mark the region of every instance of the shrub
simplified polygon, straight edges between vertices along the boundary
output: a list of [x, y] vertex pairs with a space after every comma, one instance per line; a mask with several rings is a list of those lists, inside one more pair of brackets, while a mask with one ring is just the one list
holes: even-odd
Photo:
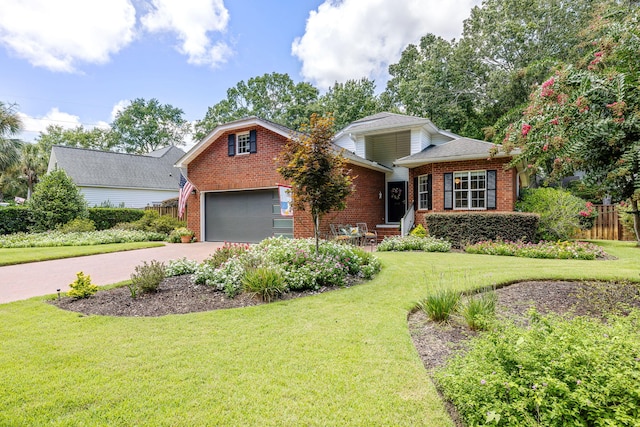
[[184, 227], [185, 222], [178, 219], [169, 215], [163, 215], [152, 221], [150, 225], [147, 229], [148, 231], [152, 231], [169, 235], [174, 229]]
[[577, 197], [566, 191], [553, 188], [539, 188], [537, 189], [527, 189], [522, 192], [521, 200], [516, 203], [516, 209], [520, 211], [536, 213], [540, 215], [537, 231], [538, 238], [542, 240], [565, 240], [573, 238], [582, 227], [581, 218], [586, 218], [580, 213], [588, 209], [584, 200]]
[[380, 251], [411, 251], [413, 250], [429, 252], [448, 252], [451, 248], [451, 244], [445, 240], [433, 237], [420, 237], [412, 235], [407, 236], [399, 236], [387, 237], [378, 245], [377, 250]]
[[469, 297], [459, 306], [459, 311], [460, 315], [470, 330], [486, 330], [493, 321], [495, 314], [495, 308], [497, 300], [497, 296], [495, 292], [491, 291], [492, 292], [482, 292], [479, 296]]
[[79, 232], [63, 233], [59, 231], [54, 231], [42, 233], [31, 233], [27, 234], [21, 233], [3, 236], [0, 236], [0, 247], [9, 248], [44, 247], [73, 246], [82, 246], [115, 243], [124, 243], [148, 241], [158, 241], [163, 240], [165, 236], [161, 234], [141, 231], [105, 230], [100, 231], [88, 232]]
[[214, 287], [224, 292], [226, 296], [233, 298], [242, 291], [242, 282], [245, 272], [245, 268], [242, 261], [239, 257], [231, 257], [218, 268], [209, 271], [209, 276], [206, 280], [206, 284]]
[[165, 269], [165, 273], [166, 277], [179, 276], [179, 275], [192, 274], [195, 272], [198, 267], [197, 261], [189, 260], [185, 257], [181, 259], [169, 261]]
[[20, 206], [9, 206], [7, 207], [0, 207], [0, 235], [26, 232], [33, 227], [34, 223], [31, 211], [28, 207]]
[[203, 262], [208, 264], [214, 268], [218, 268], [225, 262], [231, 258], [238, 256], [248, 251], [250, 246], [247, 244], [231, 243], [225, 242], [223, 247], [216, 249], [216, 251]]
[[417, 303], [417, 307], [421, 310], [433, 321], [440, 322], [447, 321], [458, 305], [460, 300], [460, 293], [450, 290], [438, 290], [423, 299]]
[[156, 292], [160, 284], [165, 277], [165, 268], [164, 264], [156, 260], [152, 260], [149, 264], [145, 260], [143, 264], [135, 267], [135, 271], [131, 275], [131, 286], [142, 292]]
[[410, 235], [418, 237], [427, 237], [427, 233], [428, 234], [426, 230], [422, 224], [418, 224], [411, 230]]
[[40, 231], [53, 230], [59, 224], [64, 224], [76, 218], [87, 217], [87, 205], [83, 196], [70, 178], [66, 174], [63, 170], [53, 170], [44, 176], [40, 182], [36, 185], [34, 192], [29, 202], [29, 206], [32, 212], [34, 223], [34, 229]]
[[604, 258], [606, 254], [601, 247], [592, 243], [584, 242], [544, 242], [536, 243], [510, 242], [498, 240], [494, 241], [479, 242], [475, 244], [466, 246], [464, 249], [467, 253], [510, 256], [536, 258], [559, 259], [572, 259], [593, 260], [597, 258]]
[[511, 241], [535, 241], [539, 215], [528, 213], [517, 213], [463, 212], [465, 213], [433, 213], [425, 215], [425, 220], [429, 234], [448, 241], [456, 248], [461, 248], [468, 244], [472, 244], [481, 241], [503, 239]]
[[88, 232], [95, 231], [95, 225], [93, 221], [87, 218], [76, 218], [61, 226], [58, 226], [56, 229], [63, 233], [80, 232]]
[[640, 416], [638, 380], [640, 345], [640, 311], [634, 309], [628, 317], [610, 317], [606, 323], [596, 319], [579, 317], [569, 320], [555, 316], [541, 317], [532, 311], [528, 327], [503, 324], [473, 340], [467, 353], [450, 359], [446, 366], [435, 373], [436, 380], [445, 397], [453, 403], [467, 425], [539, 426], [635, 425]]
[[95, 294], [98, 290], [97, 286], [91, 283], [91, 279], [89, 275], [85, 276], [82, 271], [77, 273], [77, 277], [75, 281], [69, 285], [71, 289], [67, 293], [67, 295], [73, 298], [79, 299], [86, 298], [90, 296]]
[[130, 223], [139, 220], [144, 215], [144, 211], [140, 209], [126, 208], [88, 208], [88, 218], [94, 222], [97, 230], [103, 230], [112, 228], [120, 223]]
[[286, 286], [282, 275], [276, 270], [272, 268], [257, 268], [246, 271], [242, 282], [244, 291], [260, 296], [261, 299], [266, 302], [270, 302], [286, 291]]

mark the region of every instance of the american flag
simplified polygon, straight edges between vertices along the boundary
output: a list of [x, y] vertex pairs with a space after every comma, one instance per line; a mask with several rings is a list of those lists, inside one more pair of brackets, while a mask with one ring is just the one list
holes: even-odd
[[194, 188], [193, 184], [183, 176], [182, 172], [180, 175], [180, 182], [179, 184], [180, 188], [178, 202], [178, 213], [179, 219], [182, 219], [185, 209], [188, 197]]

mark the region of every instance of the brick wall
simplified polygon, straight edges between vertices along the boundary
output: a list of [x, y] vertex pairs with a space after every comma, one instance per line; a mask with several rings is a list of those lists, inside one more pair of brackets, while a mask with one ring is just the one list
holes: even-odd
[[[420, 223], [424, 225], [424, 215], [433, 212], [455, 212], [453, 210], [444, 210], [444, 173], [480, 170], [497, 170], [497, 207], [496, 211], [513, 211], [517, 197], [517, 188], [516, 184], [517, 174], [516, 170], [512, 168], [505, 170], [504, 166], [511, 160], [507, 158], [488, 159], [459, 162], [447, 162], [431, 164], [418, 167], [410, 170], [409, 193], [409, 202], [413, 203], [414, 197], [413, 178], [425, 174], [432, 174], [432, 210], [416, 210], [416, 224]], [[454, 210], [457, 212], [461, 210]]]
[[[360, 222], [366, 222], [369, 229], [374, 229], [376, 224], [384, 223], [384, 197], [379, 200], [379, 192], [384, 193], [385, 177], [384, 173], [353, 165], [347, 165], [351, 170], [351, 176], [356, 178], [352, 181], [356, 190], [346, 199], [346, 207], [344, 211], [331, 212], [323, 216], [320, 226], [320, 237], [328, 236], [330, 232], [329, 224], [347, 224], [354, 225]], [[294, 234], [296, 238], [313, 236], [313, 226], [310, 211], [299, 211], [294, 214]]]
[[[189, 196], [187, 226], [196, 232], [196, 237], [201, 241], [200, 228], [200, 192], [230, 190], [273, 188], [279, 183], [286, 183], [276, 170], [276, 159], [287, 141], [286, 137], [259, 126], [250, 126], [222, 134], [188, 165], [188, 177], [198, 190], [198, 194]], [[325, 215], [321, 225], [322, 235], [329, 233], [329, 223], [346, 223], [367, 222], [370, 228], [380, 222], [384, 222], [384, 200], [378, 200], [378, 191], [384, 191], [384, 174], [358, 166], [350, 165], [356, 191], [347, 200], [347, 208], [343, 211]], [[228, 156], [228, 134], [249, 131], [255, 129], [257, 132], [257, 153]], [[313, 225], [308, 211], [294, 213], [294, 237], [313, 237]]]

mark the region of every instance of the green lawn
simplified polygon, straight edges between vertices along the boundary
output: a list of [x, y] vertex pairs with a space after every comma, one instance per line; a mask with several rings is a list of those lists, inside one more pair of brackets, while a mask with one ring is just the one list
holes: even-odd
[[75, 257], [89, 255], [115, 252], [154, 247], [163, 246], [165, 243], [157, 242], [135, 242], [131, 243], [123, 243], [82, 246], [37, 247], [31, 248], [0, 248], [0, 266], [18, 264], [31, 262]]
[[0, 305], [0, 425], [109, 425], [198, 426], [202, 425], [311, 426], [344, 425], [453, 426], [411, 342], [406, 323], [407, 312], [417, 300], [439, 285], [465, 289], [525, 279], [557, 278], [640, 279], [640, 250], [631, 243], [604, 242], [607, 251], [619, 259], [606, 261], [543, 260], [454, 253], [378, 253], [384, 269], [373, 281], [351, 288], [300, 299], [247, 308], [153, 318], [113, 318], [66, 312], [44, 303], [42, 298]]

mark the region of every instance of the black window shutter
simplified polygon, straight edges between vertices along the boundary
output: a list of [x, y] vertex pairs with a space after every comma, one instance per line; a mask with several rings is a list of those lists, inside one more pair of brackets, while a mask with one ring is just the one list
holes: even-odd
[[487, 209], [492, 210], [497, 209], [497, 196], [496, 192], [497, 188], [497, 170], [487, 170]]
[[236, 151], [235, 146], [236, 145], [235, 134], [229, 134], [228, 137], [228, 156], [234, 156]]
[[249, 134], [250, 149], [250, 153], [256, 153], [257, 151], [257, 134], [256, 130], [251, 130]]
[[418, 178], [416, 175], [413, 180], [413, 207], [416, 212], [419, 208], [419, 193]]
[[428, 210], [432, 210], [432, 174], [429, 174], [427, 178], [427, 185], [428, 197], [427, 206]]
[[449, 210], [453, 209], [453, 173], [444, 173], [444, 209]]

